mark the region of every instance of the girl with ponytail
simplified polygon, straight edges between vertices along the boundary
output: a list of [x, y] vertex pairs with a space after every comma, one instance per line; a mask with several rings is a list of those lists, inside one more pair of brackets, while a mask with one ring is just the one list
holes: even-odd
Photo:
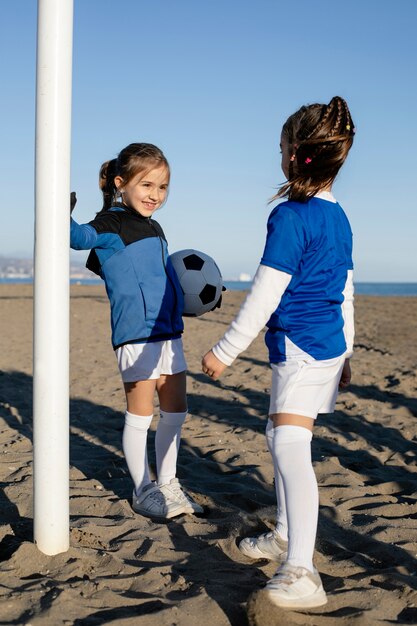
[[[71, 219], [71, 247], [78, 250], [91, 249], [86, 266], [104, 280], [111, 307], [112, 340], [125, 390], [127, 405], [122, 442], [126, 460], [134, 486], [132, 500], [132, 508], [140, 514], [157, 519], [168, 519], [186, 513], [200, 513], [204, 510], [183, 489], [175, 475], [182, 427], [187, 414], [186, 383], [186, 366], [182, 344], [183, 323], [182, 319], [183, 297], [181, 288], [169, 258], [166, 238], [159, 223], [152, 216], [164, 203], [167, 197], [170, 178], [169, 164], [161, 150], [152, 144], [134, 143], [124, 148], [115, 159], [105, 162], [100, 169], [99, 183], [103, 196], [103, 207], [89, 224], [79, 224]], [[151, 481], [147, 453], [147, 433], [153, 417], [155, 391], [159, 397], [160, 415], [155, 440], [157, 476], [156, 482]], [[76, 199], [73, 193], [71, 199], [71, 210], [75, 207]]]
[[250, 292], [237, 316], [222, 338], [203, 358], [203, 371], [215, 380], [252, 341], [266, 324], [268, 329], [265, 337], [272, 371], [269, 417], [266, 428], [267, 444], [272, 457], [278, 506], [276, 528], [269, 533], [243, 539], [239, 545], [241, 552], [252, 559], [266, 558], [280, 562], [278, 570], [266, 586], [266, 593], [277, 606], [291, 608], [312, 608], [326, 603], [326, 595], [313, 561], [318, 514], [318, 488], [311, 460], [311, 443], [313, 426], [318, 414], [333, 412], [338, 389], [348, 386], [351, 377], [349, 360], [353, 347], [353, 285], [352, 234], [348, 219], [332, 193], [332, 185], [352, 146], [355, 130], [347, 104], [343, 98], [335, 96], [329, 103], [304, 106], [286, 120], [281, 133], [282, 169], [287, 180], [272, 200], [287, 199], [274, 208], [268, 221], [265, 249]]

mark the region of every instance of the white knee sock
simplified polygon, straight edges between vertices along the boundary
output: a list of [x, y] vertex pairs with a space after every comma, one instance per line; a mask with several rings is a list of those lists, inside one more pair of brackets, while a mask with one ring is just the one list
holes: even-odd
[[147, 433], [153, 417], [153, 415], [147, 416], [141, 416], [130, 413], [126, 410], [125, 417], [125, 422], [122, 440], [122, 445], [129, 471], [134, 483], [136, 494], [139, 495], [144, 486], [151, 482], [149, 471], [147, 452]]
[[273, 420], [267, 419], [266, 434], [267, 445], [272, 457], [274, 468], [275, 487], [277, 503], [277, 512], [276, 529], [284, 540], [288, 540], [288, 528], [284, 487], [282, 478], [278, 469], [277, 461], [275, 457], [273, 444], [274, 432]]
[[288, 562], [296, 566], [301, 566], [313, 571], [313, 555], [317, 528], [318, 512], [318, 487], [311, 459], [311, 445], [312, 433], [304, 427], [288, 425], [284, 425], [274, 428], [273, 448], [278, 467], [283, 481], [287, 511], [289, 543], [288, 550]]
[[176, 413], [161, 411], [155, 439], [156, 463], [157, 467], [158, 485], [168, 484], [176, 475], [177, 460], [181, 436], [181, 430], [188, 411]]

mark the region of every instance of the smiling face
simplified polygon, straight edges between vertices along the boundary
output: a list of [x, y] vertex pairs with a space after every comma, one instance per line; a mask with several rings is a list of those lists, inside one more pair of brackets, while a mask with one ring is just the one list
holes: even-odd
[[151, 217], [156, 210], [163, 204], [167, 196], [169, 181], [169, 172], [166, 166], [159, 166], [144, 173], [140, 173], [135, 176], [128, 182], [124, 184], [123, 179], [119, 176], [115, 177], [114, 181], [117, 188], [120, 192], [124, 204], [132, 208], [144, 217]]

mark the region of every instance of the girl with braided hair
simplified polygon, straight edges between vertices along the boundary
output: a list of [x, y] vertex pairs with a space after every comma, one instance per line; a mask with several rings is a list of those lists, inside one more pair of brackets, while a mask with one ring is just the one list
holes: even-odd
[[[111, 308], [112, 343], [115, 350], [127, 400], [122, 444], [127, 464], [134, 484], [132, 508], [144, 516], [166, 519], [185, 513], [202, 513], [204, 509], [183, 490], [175, 474], [182, 426], [187, 414], [186, 385], [186, 367], [182, 344], [183, 323], [182, 319], [183, 295], [176, 275], [169, 258], [166, 238], [160, 224], [153, 219], [153, 213], [163, 205], [167, 197], [170, 178], [169, 164], [161, 150], [152, 144], [134, 142], [122, 150], [117, 158], [102, 164], [99, 183], [103, 194], [103, 208], [89, 224], [79, 224], [71, 219], [71, 248], [79, 250], [91, 249], [86, 266], [104, 280]], [[155, 440], [157, 483], [151, 482], [147, 454], [147, 433], [153, 417], [155, 391], [159, 396], [160, 414]], [[76, 203], [75, 193], [71, 195], [71, 211]]]
[[265, 248], [250, 291], [238, 314], [222, 338], [203, 358], [203, 371], [215, 380], [253, 340], [265, 325], [268, 329], [265, 337], [272, 371], [269, 417], [266, 428], [267, 444], [273, 460], [277, 503], [277, 521], [275, 530], [256, 537], [245, 538], [238, 544], [242, 553], [253, 559], [267, 558], [281, 563], [276, 573], [266, 585], [266, 592], [275, 605], [290, 608], [309, 608], [324, 605], [327, 601], [319, 574], [313, 564], [313, 558], [318, 516], [318, 488], [311, 458], [311, 444], [314, 421], [319, 413], [333, 412], [338, 389], [348, 386], [351, 377], [349, 360], [353, 346], [353, 287], [352, 234], [348, 219], [332, 193], [332, 185], [352, 146], [355, 130], [347, 104], [341, 97], [334, 97], [329, 104], [315, 104], [302, 107], [285, 122], [281, 135], [282, 169], [287, 179], [272, 200], [288, 198], [275, 207], [269, 216]]

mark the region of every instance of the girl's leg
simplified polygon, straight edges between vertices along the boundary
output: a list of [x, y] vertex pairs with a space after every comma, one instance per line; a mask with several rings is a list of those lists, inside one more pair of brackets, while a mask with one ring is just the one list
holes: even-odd
[[147, 380], [131, 383], [124, 383], [127, 403], [127, 409], [125, 417], [125, 422], [122, 441], [123, 449], [130, 474], [134, 483], [136, 495], [139, 495], [145, 486], [151, 483], [148, 463], [147, 448], [147, 438], [148, 430], [152, 420], [153, 414], [153, 401], [156, 384], [156, 380]]
[[153, 413], [154, 401], [154, 397], [157, 381], [152, 379], [128, 383], [124, 383], [128, 412], [138, 415], [149, 415]]
[[317, 527], [318, 513], [318, 488], [311, 458], [311, 444], [314, 419], [307, 417], [293, 414], [279, 413], [270, 416], [274, 424], [273, 445], [273, 455], [283, 482], [288, 523], [288, 563], [295, 566], [300, 566], [314, 572], [313, 557]]
[[186, 385], [186, 373], [184, 371], [177, 374], [167, 375], [161, 375], [156, 383], [156, 387], [160, 403], [160, 412], [161, 414], [156, 433], [155, 444], [158, 484], [160, 485], [169, 484], [176, 475], [177, 460], [181, 437], [181, 430], [187, 414]]
[[161, 410], [168, 412], [182, 412], [187, 411], [186, 384], [186, 372], [184, 371], [179, 373], [170, 375], [161, 375], [156, 382], [156, 387], [159, 398]]
[[287, 521], [285, 503], [285, 496], [282, 478], [279, 472], [273, 443], [274, 427], [272, 420], [267, 419], [266, 435], [267, 445], [272, 457], [274, 468], [275, 487], [277, 502], [277, 514], [276, 529], [253, 537], [247, 537], [241, 540], [238, 546], [241, 552], [246, 556], [250, 558], [257, 559], [265, 558], [279, 561], [281, 562], [285, 560], [287, 555]]
[[274, 425], [272, 419], [267, 419], [266, 435], [267, 445], [273, 461], [274, 469], [275, 487], [277, 502], [277, 513], [276, 528], [281, 538], [287, 541], [288, 539], [288, 527], [284, 486], [281, 474], [280, 474], [276, 456], [274, 453], [274, 446], [273, 442], [274, 438]]
[[158, 484], [162, 492], [170, 494], [183, 506], [183, 513], [200, 514], [205, 511], [182, 487], [176, 477], [177, 460], [181, 437], [181, 430], [187, 414], [186, 385], [186, 373], [184, 371], [177, 374], [160, 376], [156, 385], [160, 401], [161, 414], [157, 429], [155, 441], [158, 479]]

